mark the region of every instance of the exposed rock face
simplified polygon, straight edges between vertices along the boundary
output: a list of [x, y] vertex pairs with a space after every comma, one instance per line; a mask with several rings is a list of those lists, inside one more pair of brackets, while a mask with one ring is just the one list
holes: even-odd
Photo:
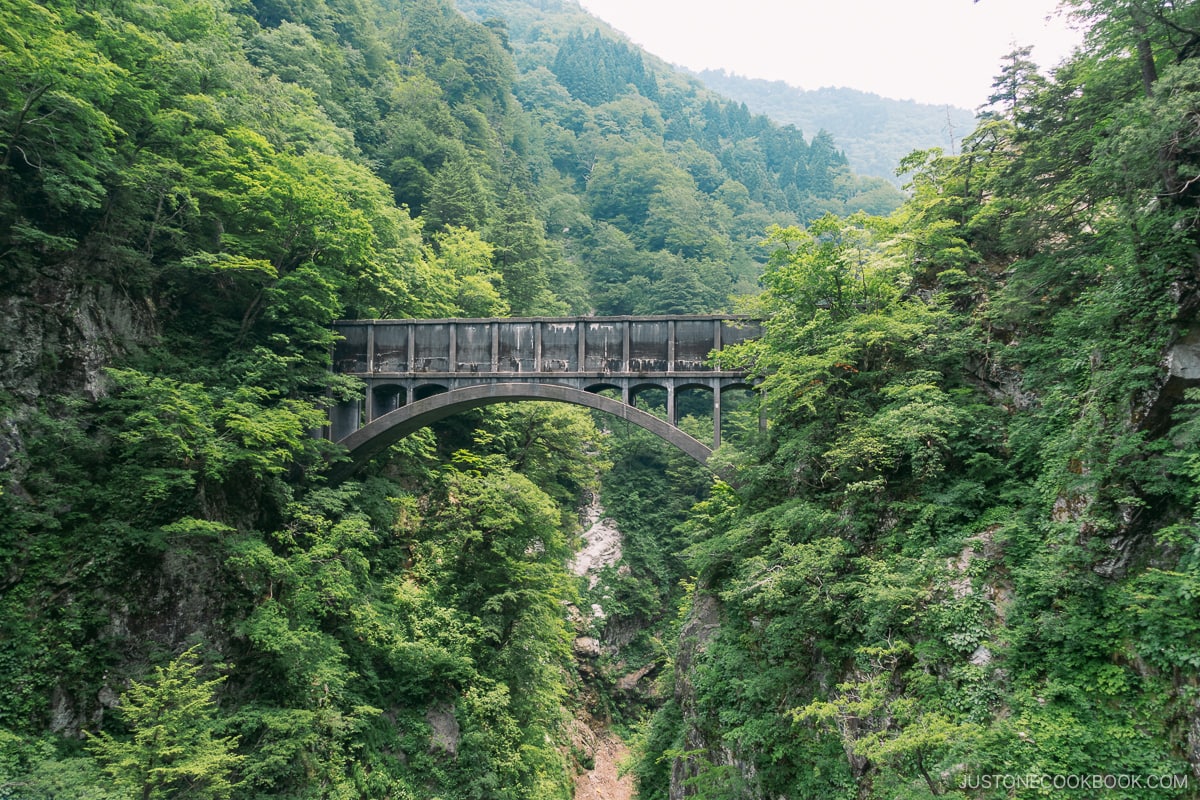
[[[105, 603], [109, 620], [102, 636], [118, 643], [122, 663], [108, 676], [112, 683], [104, 685], [94, 696], [76, 694], [77, 687], [56, 686], [51, 699], [50, 730], [66, 736], [78, 736], [85, 727], [102, 727], [105, 711], [119, 706], [119, 694], [125, 690], [129, 677], [135, 676], [164, 652], [181, 653], [197, 636], [215, 645], [218, 651], [224, 649], [228, 634], [221, 624], [224, 613], [219, 586], [225, 579], [219, 559], [211, 553], [195, 548], [171, 548], [137, 572], [127, 584], [127, 592], [119, 596], [110, 596]], [[68, 604], [78, 601], [71, 592], [63, 592], [60, 602]]]
[[71, 273], [87, 274], [86, 264], [62, 266], [62, 276], [44, 277], [25, 289], [25, 293], [0, 297], [0, 386], [29, 404], [48, 394], [82, 390], [93, 398], [103, 393], [103, 370], [115, 356], [147, 341], [152, 334], [149, 309], [111, 284], [77, 282]]
[[[15, 403], [0, 402], [0, 470], [8, 469], [25, 446], [20, 427], [31, 411], [45, 399], [59, 395], [83, 393], [94, 399], [105, 391], [105, 369], [117, 354], [125, 353], [150, 340], [153, 333], [152, 315], [149, 304], [135, 300], [115, 285], [77, 278], [89, 273], [89, 265], [68, 260], [58, 267], [55, 275], [42, 274], [31, 283], [8, 286], [0, 294], [0, 395], [8, 394]], [[20, 484], [14, 484], [10, 490], [20, 492]]]
[[632, 800], [635, 796], [635, 786], [632, 775], [620, 775], [620, 764], [628, 756], [629, 750], [625, 745], [611, 730], [603, 729], [596, 731], [578, 719], [573, 728], [572, 745], [590, 766], [574, 778], [574, 800]]
[[456, 756], [460, 738], [460, 728], [454, 713], [453, 707], [444, 705], [427, 710], [426, 719], [431, 727], [431, 736], [429, 750], [430, 754], [443, 753], [451, 757]]
[[[600, 570], [618, 562], [622, 555], [621, 543], [622, 536], [612, 519], [603, 517], [603, 508], [600, 504], [598, 495], [589, 492], [588, 504], [583, 511], [583, 523], [586, 529], [582, 535], [585, 545], [576, 555], [569, 566], [572, 573], [578, 576], [588, 576], [589, 588], [595, 588], [598, 583]], [[597, 613], [595, 606], [592, 613], [596, 616], [602, 616], [603, 612]]]
[[681, 631], [681, 643], [676, 662], [676, 668], [682, 678], [687, 681], [695, 656], [702, 653], [720, 626], [720, 605], [719, 600], [697, 585], [692, 609]]
[[1132, 423], [1140, 429], [1153, 433], [1165, 433], [1172, 421], [1172, 415], [1176, 407], [1184, 398], [1187, 389], [1200, 386], [1200, 328], [1190, 331], [1174, 342], [1166, 351], [1160, 364], [1162, 375], [1155, 388], [1145, 396], [1134, 410]]
[[[702, 653], [720, 628], [721, 608], [719, 600], [707, 592], [707, 588], [697, 585], [691, 612], [680, 633], [680, 644], [675, 664], [675, 697], [687, 725], [684, 750], [688, 752], [698, 751], [703, 752], [708, 763], [717, 766], [730, 766], [747, 778], [747, 785], [755, 785], [753, 766], [744, 762], [728, 748], [709, 741], [704, 731], [699, 728], [693, 687], [690, 677], [695, 658]], [[669, 792], [670, 800], [682, 800], [695, 794], [695, 789], [686, 784], [699, 775], [696, 762], [689, 757], [676, 757], [672, 764]]]
[[601, 654], [601, 644], [599, 640], [593, 637], [587, 636], [580, 636], [575, 639], [573, 645], [573, 650], [577, 657], [592, 658], [598, 658]]
[[1165, 365], [1169, 376], [1183, 380], [1200, 383], [1200, 330], [1193, 330], [1177, 341], [1168, 351], [1165, 361]]
[[[622, 544], [623, 536], [613, 519], [604, 516], [604, 510], [596, 493], [587, 493], [587, 504], [581, 511], [581, 521], [585, 529], [581, 536], [585, 544], [568, 565], [572, 574], [582, 577], [587, 576], [589, 590], [594, 589], [599, 585], [601, 571], [620, 562], [623, 554]], [[601, 603], [593, 603], [590, 608], [592, 620], [605, 621], [603, 628], [602, 645], [610, 652], [615, 652], [631, 642], [645, 626], [644, 620], [633, 618], [609, 618]], [[628, 565], [622, 565], [618, 570], [618, 575], [628, 575]]]
[[1013, 410], [1023, 411], [1034, 407], [1038, 401], [1037, 396], [1025, 390], [1023, 386], [1023, 377], [1019, 371], [1008, 367], [1003, 367], [993, 360], [973, 359], [967, 365], [968, 374], [975, 384], [993, 400], [1003, 407]]
[[637, 692], [642, 681], [658, 668], [658, 664], [653, 662], [633, 671], [621, 676], [617, 679], [615, 687], [617, 691], [631, 694]]
[[[571, 723], [571, 742], [573, 753], [580, 769], [574, 781], [574, 800], [631, 800], [636, 794], [632, 775], [620, 775], [619, 764], [630, 752], [624, 743], [604, 721], [581, 709]], [[581, 515], [584, 545], [568, 566], [573, 575], [587, 577], [590, 590], [599, 584], [601, 570], [618, 563], [622, 556], [622, 534], [611, 519], [605, 517], [597, 494], [589, 493]], [[607, 649], [615, 650], [605, 626], [604, 641], [592, 635], [579, 635], [574, 639], [573, 648], [580, 674], [586, 680], [594, 680], [599, 671], [597, 662]], [[601, 604], [592, 604], [589, 616], [577, 611], [571, 615], [578, 631], [589, 631], [594, 622], [604, 621], [607, 615]], [[598, 696], [593, 687], [585, 691], [598, 706]], [[643, 673], [633, 680], [635, 684], [647, 673]]]
[[1187, 754], [1192, 773], [1197, 779], [1200, 779], [1200, 709], [1196, 709], [1191, 716], [1187, 739]]
[[604, 645], [614, 651], [618, 651], [630, 644], [647, 625], [646, 621], [637, 615], [630, 617], [613, 617], [607, 618], [603, 632]]

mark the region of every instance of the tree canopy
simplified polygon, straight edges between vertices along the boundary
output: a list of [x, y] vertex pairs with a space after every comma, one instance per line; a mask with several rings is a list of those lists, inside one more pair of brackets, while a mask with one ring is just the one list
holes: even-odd
[[[977, 127], [949, 152], [930, 143], [901, 160], [907, 194], [855, 174], [835, 136], [777, 124], [675, 72], [568, 3], [554, 0], [209, 0], [103, 3], [0, 0], [0, 684], [0, 796], [565, 799], [584, 756], [572, 748], [571, 713], [609, 720], [633, 741], [641, 798], [1008, 796], [968, 783], [981, 774], [1187, 776], [1196, 769], [1198, 431], [1196, 416], [1198, 13], [1193, 5], [1141, 0], [1067, 2], [1089, 31], [1083, 49], [1047, 75], [1017, 46], [998, 66], [994, 94]], [[732, 443], [715, 455], [740, 481], [727, 486], [620, 427], [577, 409], [531, 405], [469, 412], [402, 441], [352, 482], [328, 485], [329, 465], [345, 455], [317, 436], [330, 405], [364, 390], [329, 370], [336, 318], [712, 312], [737, 308], [762, 318], [763, 337], [722, 354], [756, 376], [759, 394], [729, 408]], [[590, 583], [567, 572], [582, 496], [597, 492], [626, 532], [624, 558]], [[602, 655], [580, 669], [570, 643], [580, 631], [603, 640]], [[683, 394], [681, 426], [699, 430], [701, 402]], [[1189, 796], [1177, 783], [1129, 797]], [[649, 391], [635, 402], [663, 414]]]

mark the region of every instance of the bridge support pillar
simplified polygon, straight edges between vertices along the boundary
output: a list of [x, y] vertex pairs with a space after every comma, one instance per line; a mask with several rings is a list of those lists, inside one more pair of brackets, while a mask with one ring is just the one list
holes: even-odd
[[666, 387], [667, 396], [666, 401], [666, 413], [669, 424], [676, 426], [678, 423], [676, 408], [676, 390], [674, 384], [668, 383]]
[[720, 447], [721, 441], [721, 389], [720, 384], [714, 383], [713, 388], [713, 424], [714, 428], [713, 445], [714, 450]]
[[494, 373], [499, 370], [499, 323], [493, 321], [490, 325], [490, 370]]
[[533, 370], [540, 373], [543, 369], [543, 335], [542, 324], [539, 320], [538, 322], [533, 323], [534, 343], [534, 353]]
[[330, 414], [330, 422], [331, 440], [338, 441], [358, 430], [362, 411], [361, 402], [356, 400], [339, 403], [333, 407]]
[[369, 424], [380, 417], [396, 410], [411, 401], [411, 392], [407, 386], [399, 386], [394, 384], [380, 385], [369, 383], [367, 387], [365, 423]]
[[629, 321], [622, 322], [622, 352], [620, 370], [622, 372], [630, 370], [631, 346], [631, 326]]

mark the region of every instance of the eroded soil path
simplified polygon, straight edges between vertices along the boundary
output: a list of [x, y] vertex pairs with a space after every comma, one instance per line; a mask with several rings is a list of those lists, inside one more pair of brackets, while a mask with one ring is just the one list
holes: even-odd
[[[636, 793], [632, 775], [619, 776], [620, 763], [629, 755], [629, 749], [619, 737], [585, 712], [576, 721], [575, 747], [590, 756], [592, 767], [576, 776], [574, 786], [574, 800], [633, 800]], [[604, 510], [597, 495], [592, 495], [583, 511], [584, 545], [570, 564], [573, 574], [587, 577], [591, 588], [595, 587], [601, 570], [618, 562], [621, 557], [622, 536], [612, 520], [604, 517]], [[603, 619], [603, 609], [594, 605], [591, 610], [593, 619]], [[577, 640], [576, 651], [581, 649]]]
[[623, 742], [610, 731], [606, 730], [596, 733], [593, 768], [577, 776], [575, 780], [574, 800], [633, 800], [636, 792], [632, 775], [619, 776], [619, 763], [628, 756], [629, 751]]

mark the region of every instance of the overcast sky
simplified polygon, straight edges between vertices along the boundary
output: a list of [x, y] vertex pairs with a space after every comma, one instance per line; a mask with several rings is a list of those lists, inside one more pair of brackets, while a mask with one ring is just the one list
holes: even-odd
[[723, 68], [743, 76], [783, 81], [803, 89], [843, 86], [894, 98], [975, 109], [985, 102], [1002, 57], [1016, 45], [1033, 45], [1033, 59], [1046, 68], [1068, 55], [1081, 36], [1054, 14], [1058, 0], [859, 0], [585, 0], [579, 0], [588, 11], [629, 36], [636, 43], [667, 62], [695, 70]]

